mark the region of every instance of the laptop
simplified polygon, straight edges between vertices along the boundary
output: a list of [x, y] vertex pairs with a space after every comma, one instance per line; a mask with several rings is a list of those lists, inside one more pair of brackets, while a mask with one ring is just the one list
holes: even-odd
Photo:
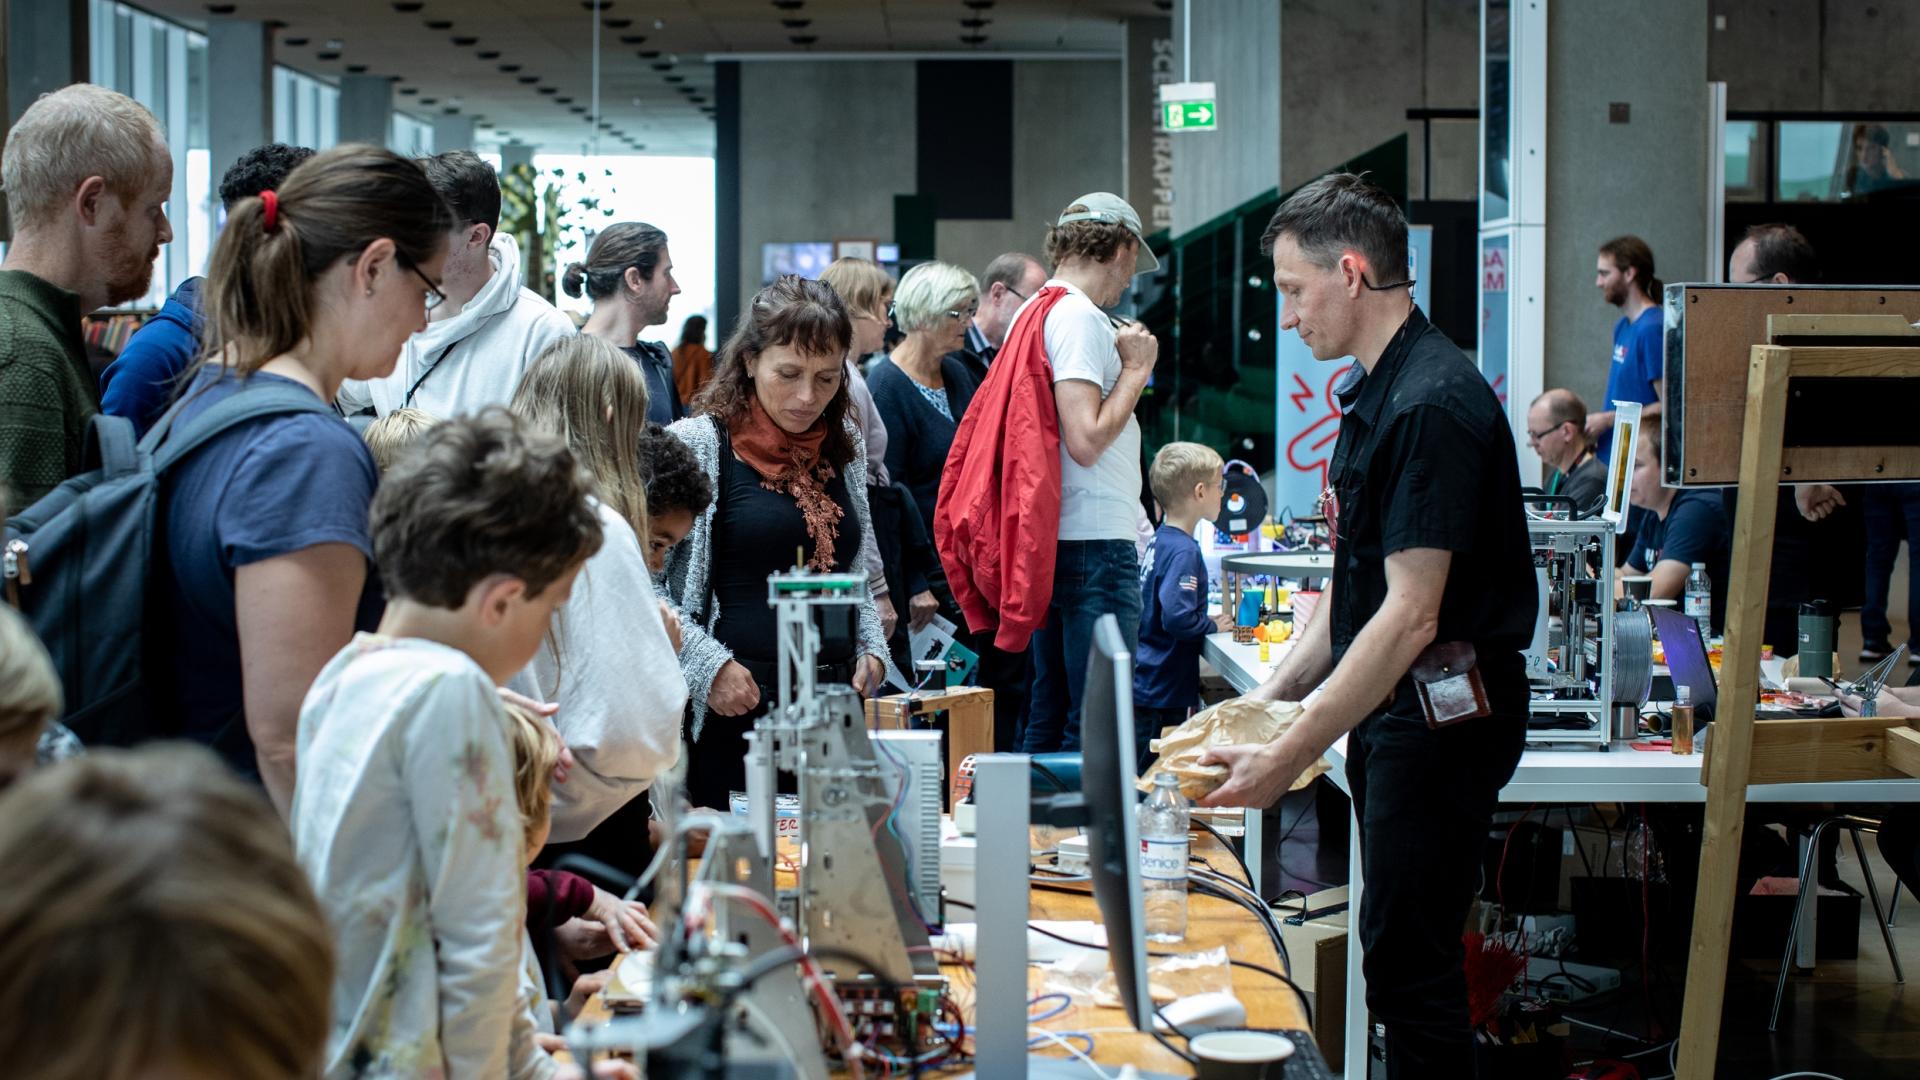
[[1667, 665], [1675, 686], [1687, 686], [1694, 710], [1696, 731], [1711, 720], [1717, 697], [1717, 685], [1697, 621], [1671, 607], [1650, 605], [1645, 608], [1651, 616], [1654, 630], [1663, 646]]

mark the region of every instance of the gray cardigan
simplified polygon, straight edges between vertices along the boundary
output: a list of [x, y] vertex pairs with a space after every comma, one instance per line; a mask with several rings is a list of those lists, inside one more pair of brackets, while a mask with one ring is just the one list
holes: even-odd
[[[681, 666], [688, 685], [692, 715], [691, 735], [697, 740], [704, 726], [709, 690], [722, 667], [733, 658], [730, 650], [710, 634], [718, 618], [718, 601], [707, 611], [713, 520], [719, 501], [719, 434], [714, 417], [703, 415], [681, 419], [667, 428], [691, 450], [708, 477], [716, 496], [699, 517], [687, 537], [670, 551], [665, 571], [668, 598], [682, 618]], [[844, 470], [850, 500], [860, 529], [862, 552], [874, 544], [867, 492], [868, 477], [864, 439], [857, 424], [849, 416], [845, 427], [854, 440], [854, 453]], [[893, 671], [881, 624], [871, 599], [862, 605], [858, 617], [860, 643], [865, 654], [880, 659], [889, 674]]]

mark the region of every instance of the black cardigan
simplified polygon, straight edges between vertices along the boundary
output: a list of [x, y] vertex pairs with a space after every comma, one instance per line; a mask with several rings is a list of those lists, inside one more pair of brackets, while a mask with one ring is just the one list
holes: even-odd
[[924, 396], [917, 383], [888, 358], [874, 363], [867, 375], [868, 386], [889, 435], [885, 461], [892, 480], [909, 488], [919, 509], [929, 538], [943, 469], [958, 426], [978, 386], [964, 362], [952, 353], [942, 358], [941, 368], [945, 392], [954, 419], [945, 418]]

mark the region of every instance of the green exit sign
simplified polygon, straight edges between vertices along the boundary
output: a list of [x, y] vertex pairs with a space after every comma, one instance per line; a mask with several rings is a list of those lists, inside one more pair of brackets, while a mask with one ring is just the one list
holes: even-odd
[[1163, 127], [1169, 131], [1188, 130], [1210, 130], [1218, 127], [1214, 101], [1208, 100], [1189, 101], [1168, 102], [1163, 104]]

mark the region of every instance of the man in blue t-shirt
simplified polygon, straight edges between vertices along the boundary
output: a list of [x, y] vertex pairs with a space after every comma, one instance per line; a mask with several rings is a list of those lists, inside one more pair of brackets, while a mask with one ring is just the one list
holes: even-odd
[[1208, 614], [1208, 577], [1202, 552], [1193, 534], [1197, 524], [1219, 518], [1223, 493], [1223, 461], [1209, 446], [1176, 441], [1160, 448], [1149, 468], [1149, 486], [1164, 515], [1142, 563], [1142, 612], [1133, 690], [1136, 737], [1142, 769], [1148, 758], [1148, 742], [1164, 729], [1184, 723], [1191, 708], [1199, 704], [1199, 664], [1202, 643], [1209, 634], [1228, 628], [1227, 616], [1213, 617]]
[[1603, 404], [1607, 409], [1588, 413], [1586, 430], [1600, 460], [1609, 460], [1615, 413], [1611, 406], [1616, 400], [1642, 403], [1642, 417], [1657, 417], [1664, 401], [1663, 366], [1662, 283], [1655, 275], [1653, 254], [1646, 242], [1635, 236], [1622, 236], [1608, 242], [1599, 248], [1596, 283], [1608, 303], [1622, 311], [1613, 331], [1612, 360]]
[[1682, 601], [1692, 564], [1704, 563], [1711, 586], [1711, 629], [1718, 634], [1724, 626], [1732, 538], [1720, 491], [1662, 487], [1659, 443], [1660, 421], [1643, 422], [1629, 494], [1632, 504], [1648, 512], [1632, 539], [1625, 558], [1629, 574], [1652, 575], [1651, 598]]

